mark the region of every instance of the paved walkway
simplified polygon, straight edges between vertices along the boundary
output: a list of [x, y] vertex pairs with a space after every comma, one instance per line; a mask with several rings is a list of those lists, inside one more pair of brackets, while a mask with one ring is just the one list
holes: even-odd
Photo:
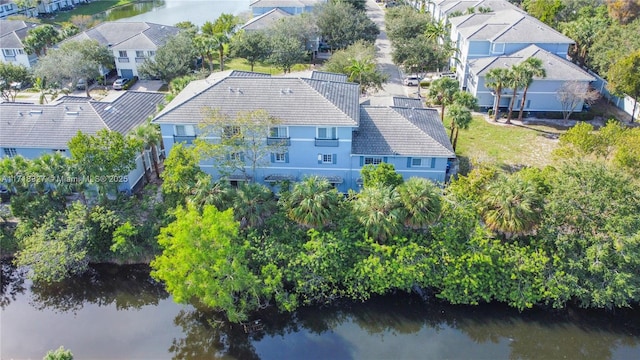
[[392, 105], [392, 96], [407, 96], [407, 87], [402, 85], [402, 81], [403, 75], [400, 69], [393, 63], [391, 55], [392, 49], [390, 41], [387, 36], [385, 31], [384, 14], [384, 10], [373, 0], [367, 0], [366, 6], [367, 14], [372, 21], [380, 28], [380, 33], [375, 42], [375, 46], [377, 51], [377, 63], [382, 72], [389, 75], [389, 79], [387, 83], [383, 85], [383, 90], [368, 95], [366, 99], [370, 100], [371, 105]]

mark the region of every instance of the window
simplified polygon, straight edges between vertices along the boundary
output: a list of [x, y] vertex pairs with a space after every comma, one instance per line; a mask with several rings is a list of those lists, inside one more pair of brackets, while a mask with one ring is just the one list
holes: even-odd
[[229, 160], [236, 161], [244, 161], [242, 152], [235, 152], [229, 154]]
[[193, 125], [176, 125], [175, 128], [175, 134], [178, 136], [193, 136], [196, 134], [195, 133]]
[[155, 56], [155, 51], [148, 51], [147, 53], [149, 57], [151, 57]]
[[407, 166], [410, 167], [425, 167], [434, 168], [435, 166], [435, 158], [409, 158], [408, 161], [409, 159]]
[[6, 56], [10, 57], [15, 56], [15, 52], [14, 49], [3, 49], [3, 54]]
[[17, 155], [17, 153], [16, 148], [3, 148], [5, 156], [9, 157], [13, 157]]
[[141, 58], [145, 57], [144, 52], [145, 51], [137, 50], [136, 51], [136, 57]]
[[18, 49], [17, 52], [18, 54], [23, 55], [25, 54], [25, 51], [22, 49]]
[[287, 162], [287, 154], [285, 153], [275, 153], [274, 156], [274, 162], [284, 163]]
[[231, 138], [235, 137], [241, 133], [240, 128], [239, 126], [224, 126], [222, 137], [225, 139], [231, 139]]
[[381, 163], [382, 163], [382, 159], [380, 158], [369, 157], [365, 157], [364, 161], [364, 165], [377, 165]]
[[279, 127], [271, 127], [270, 130], [270, 134], [269, 136], [273, 138], [287, 138], [288, 136], [288, 131], [287, 127], [281, 126], [277, 126]]
[[52, 151], [55, 153], [64, 154], [66, 153], [66, 149], [53, 149]]
[[337, 154], [318, 154], [318, 164], [336, 164], [337, 162]]
[[320, 127], [318, 128], [317, 129], [317, 138], [320, 139], [337, 139], [337, 128], [335, 127]]
[[125, 50], [120, 50], [119, 53], [119, 57], [127, 57], [127, 51]]

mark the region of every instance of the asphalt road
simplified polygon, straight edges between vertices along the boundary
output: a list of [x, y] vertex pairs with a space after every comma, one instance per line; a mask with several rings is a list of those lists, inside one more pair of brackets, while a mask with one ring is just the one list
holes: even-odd
[[380, 33], [375, 43], [377, 54], [377, 61], [379, 69], [383, 72], [389, 75], [389, 79], [387, 83], [383, 85], [383, 90], [368, 95], [367, 97], [370, 101], [371, 105], [392, 105], [392, 96], [408, 96], [408, 94], [417, 92], [417, 87], [406, 87], [402, 85], [402, 81], [403, 75], [401, 70], [393, 63], [391, 55], [392, 48], [390, 41], [386, 35], [384, 19], [384, 9], [373, 0], [368, 0], [366, 4], [367, 8], [367, 13], [374, 23], [376, 23], [380, 29]]

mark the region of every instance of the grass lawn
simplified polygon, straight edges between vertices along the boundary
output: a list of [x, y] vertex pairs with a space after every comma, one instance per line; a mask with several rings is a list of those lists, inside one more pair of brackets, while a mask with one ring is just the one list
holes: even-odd
[[[234, 70], [250, 71], [251, 67], [245, 59], [239, 58], [236, 58], [225, 61], [225, 70], [233, 69]], [[253, 71], [256, 72], [265, 73], [275, 75], [283, 74], [283, 70], [270, 65], [261, 63], [256, 63]], [[308, 70], [310, 66], [309, 64], [297, 64], [292, 67], [292, 72], [306, 70]]]
[[[532, 166], [543, 167], [552, 163], [551, 152], [557, 145], [557, 136], [564, 131], [544, 126], [529, 126], [505, 125], [501, 123], [496, 124], [488, 122], [481, 116], [474, 116], [468, 130], [460, 130], [456, 152], [458, 156], [462, 157], [474, 162], [486, 162], [509, 168], [518, 168], [522, 166]], [[444, 119], [448, 133], [448, 119]]]

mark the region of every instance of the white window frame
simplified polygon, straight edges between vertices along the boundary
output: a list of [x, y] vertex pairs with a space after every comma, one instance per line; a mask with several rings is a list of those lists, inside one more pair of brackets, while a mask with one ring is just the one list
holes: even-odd
[[287, 156], [286, 152], [281, 152], [283, 153], [274, 153], [274, 162], [280, 163], [284, 163], [286, 162], [286, 158]]
[[145, 56], [144, 51], [142, 50], [136, 50], [135, 53], [136, 53], [136, 57], [139, 58], [144, 58]]
[[288, 138], [288, 127], [284, 126], [275, 126], [270, 128], [269, 133], [269, 137], [274, 138]]
[[151, 50], [149, 50], [148, 52], [147, 50], [147, 54], [150, 58], [151, 57], [155, 56], [156, 52]]
[[423, 158], [412, 158], [411, 161], [411, 167], [426, 167], [424, 164], [425, 162]]
[[322, 163], [325, 164], [333, 164], [333, 154], [321, 154], [322, 159]]
[[383, 161], [383, 159], [378, 157], [365, 157], [363, 162], [365, 166], [366, 165], [378, 165], [382, 163]]
[[16, 56], [16, 53], [14, 49], [3, 49], [3, 55], [7, 57], [12, 57]]
[[176, 137], [177, 136], [195, 136], [195, 130], [193, 125], [175, 125], [175, 129], [174, 129]]
[[[333, 140], [338, 139], [337, 135], [338, 131], [337, 132], [337, 127], [317, 127], [316, 130], [316, 138], [318, 139], [329, 140]], [[325, 134], [321, 136], [321, 132], [324, 132]]]

